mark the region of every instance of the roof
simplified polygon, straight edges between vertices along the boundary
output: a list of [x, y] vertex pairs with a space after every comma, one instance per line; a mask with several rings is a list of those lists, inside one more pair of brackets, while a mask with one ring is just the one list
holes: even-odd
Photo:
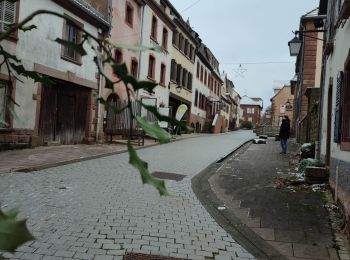
[[245, 95], [246, 96], [243, 96], [240, 102], [240, 105], [253, 105], [262, 107], [262, 106], [261, 102], [253, 100], [253, 99]]
[[79, 7], [84, 11], [90, 15], [91, 16], [108, 26], [110, 25], [102, 13], [99, 12], [89, 4], [86, 1], [82, 0], [68, 0], [71, 2], [75, 5]]
[[317, 7], [314, 9], [313, 9], [305, 14], [301, 16], [301, 20], [315, 20], [324, 19], [325, 17], [325, 15], [320, 15], [319, 12], [319, 8]]
[[[98, 11], [90, 4], [87, 1], [83, 0], [52, 0], [67, 10], [71, 11], [73, 13], [82, 19], [97, 27], [97, 28], [101, 28], [102, 30], [106, 31], [110, 29], [111, 25], [109, 21], [109, 16], [110, 15], [106, 14], [106, 18], [102, 13]], [[107, 0], [104, 4], [108, 4]]]

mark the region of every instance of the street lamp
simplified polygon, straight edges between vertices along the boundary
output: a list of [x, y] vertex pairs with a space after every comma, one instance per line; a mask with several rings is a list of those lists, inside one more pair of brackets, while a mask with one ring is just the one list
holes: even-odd
[[302, 42], [296, 35], [292, 40], [288, 42], [288, 44], [290, 51], [290, 56], [298, 56], [298, 54], [299, 54], [302, 43]]
[[322, 41], [324, 42], [326, 40], [315, 37], [308, 35], [308, 33], [314, 33], [325, 32], [325, 30], [301, 30], [303, 31], [298, 31], [292, 32], [296, 35], [295, 36], [292, 40], [288, 42], [288, 44], [290, 51], [290, 56], [298, 56], [302, 44], [302, 40], [301, 39], [297, 37], [297, 33], [300, 36], [306, 37]]
[[285, 106], [286, 106], [286, 110], [288, 111], [292, 110], [293, 107], [289, 99], [288, 99]]

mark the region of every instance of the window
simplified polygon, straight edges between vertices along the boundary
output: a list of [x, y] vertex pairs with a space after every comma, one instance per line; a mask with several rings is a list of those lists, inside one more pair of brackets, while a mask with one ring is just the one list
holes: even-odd
[[195, 97], [194, 104], [197, 108], [198, 104], [198, 90], [195, 91]]
[[201, 82], [203, 82], [203, 75], [204, 69], [203, 71], [203, 66], [201, 66], [200, 79]]
[[194, 48], [191, 44], [190, 47], [189, 57], [192, 61], [193, 57], [192, 59], [193, 55]]
[[342, 138], [341, 149], [346, 151], [350, 151], [350, 50], [349, 52], [345, 67], [344, 79], [343, 90], [343, 96], [342, 115]]
[[158, 24], [157, 19], [154, 15], [152, 19], [151, 34], [151, 38], [156, 41], [157, 39], [157, 28]]
[[160, 1], [160, 6], [163, 11], [166, 11], [166, 7], [167, 7], [165, 3], [162, 1]]
[[183, 50], [185, 55], [187, 56], [188, 54], [189, 44], [187, 39], [185, 39], [185, 43], [184, 50]]
[[179, 35], [178, 31], [174, 31], [173, 35], [173, 39], [172, 43], [176, 46], [180, 45], [179, 44]]
[[130, 70], [131, 75], [135, 78], [137, 78], [138, 74], [138, 62], [134, 57], [131, 61], [131, 65]]
[[128, 3], [126, 4], [126, 8], [125, 19], [126, 23], [132, 27], [133, 25], [133, 16], [134, 10], [132, 6]]
[[181, 33], [179, 35], [179, 39], [177, 47], [180, 49], [181, 49], [182, 43], [184, 40], [184, 39]]
[[165, 82], [166, 70], [166, 66], [163, 64], [161, 64], [160, 77], [160, 85], [161, 85], [165, 86]]
[[193, 76], [191, 73], [188, 73], [188, 83], [187, 88], [190, 90], [192, 90], [192, 86]]
[[121, 64], [123, 60], [123, 55], [121, 49], [116, 49], [115, 52], [115, 61], [117, 64]]
[[247, 114], [254, 114], [255, 110], [254, 108], [247, 108]]
[[155, 78], [155, 57], [151, 55], [149, 57], [148, 75], [148, 77], [154, 80]]
[[[77, 44], [80, 43], [81, 37], [81, 33], [80, 29], [76, 24], [69, 20], [65, 20], [64, 36], [64, 40]], [[62, 46], [63, 50], [63, 57], [73, 61], [80, 62], [81, 57], [77, 51], [73, 48], [69, 46]]]
[[177, 64], [175, 60], [173, 58], [171, 61], [171, 67], [170, 78], [172, 81], [176, 81], [177, 69]]
[[196, 75], [199, 80], [200, 69], [200, 65], [198, 61], [197, 62], [197, 74]]
[[207, 83], [207, 71], [205, 69], [204, 82], [205, 86]]
[[178, 85], [181, 85], [182, 79], [182, 66], [179, 64], [177, 64], [177, 70], [176, 81]]
[[185, 69], [183, 69], [182, 85], [184, 87], [186, 87], [187, 86], [188, 74], [187, 70]]
[[167, 50], [168, 48], [168, 30], [165, 28], [163, 28], [163, 32], [162, 45], [163, 49]]
[[3, 123], [7, 122], [6, 118], [6, 114], [7, 108], [6, 110], [7, 102], [7, 96], [8, 86], [5, 81], [0, 81], [0, 128], [2, 127], [6, 127], [6, 124]]
[[16, 3], [4, 0], [6, 1], [0, 1], [0, 32], [6, 31], [9, 27], [9, 25], [15, 23], [16, 21]]

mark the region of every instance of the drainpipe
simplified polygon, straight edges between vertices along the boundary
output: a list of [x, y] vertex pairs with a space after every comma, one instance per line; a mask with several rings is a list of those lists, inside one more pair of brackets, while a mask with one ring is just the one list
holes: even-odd
[[[144, 17], [145, 7], [145, 3], [141, 8], [141, 21], [139, 39], [139, 44], [142, 45], [143, 33]], [[140, 78], [141, 67], [142, 61], [142, 51], [139, 51], [139, 55], [138, 70], [137, 77], [138, 75], [138, 81]], [[140, 90], [137, 90], [136, 96], [136, 100], [139, 100], [139, 95]]]

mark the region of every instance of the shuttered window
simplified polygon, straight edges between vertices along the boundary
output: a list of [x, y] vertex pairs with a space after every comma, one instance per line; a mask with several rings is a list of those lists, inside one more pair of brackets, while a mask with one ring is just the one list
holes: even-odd
[[177, 70], [176, 81], [178, 85], [181, 85], [182, 79], [182, 66], [179, 64], [177, 64]]
[[197, 108], [198, 104], [198, 90], [196, 90], [195, 93], [195, 99], [194, 104]]
[[170, 79], [174, 81], [176, 81], [177, 68], [177, 64], [175, 60], [173, 58], [171, 61], [171, 70]]
[[187, 88], [190, 90], [192, 90], [192, 86], [193, 76], [190, 72], [188, 75], [188, 84]]
[[336, 93], [335, 112], [334, 131], [334, 142], [339, 143], [341, 142], [341, 138], [342, 120], [342, 114], [343, 94], [344, 78], [344, 74], [341, 70], [338, 74], [337, 79]]
[[[342, 94], [343, 103], [342, 104], [342, 116], [343, 120], [342, 122], [343, 126], [342, 137], [342, 142], [346, 142], [349, 143], [350, 141], [350, 74], [349, 65], [348, 63], [344, 77], [343, 83]], [[350, 152], [350, 147], [348, 144], [348, 148], [345, 149]]]
[[10, 27], [8, 26], [16, 22], [16, 4], [6, 0], [5, 0], [1, 2], [0, 3], [0, 30], [1, 32], [5, 31]]

